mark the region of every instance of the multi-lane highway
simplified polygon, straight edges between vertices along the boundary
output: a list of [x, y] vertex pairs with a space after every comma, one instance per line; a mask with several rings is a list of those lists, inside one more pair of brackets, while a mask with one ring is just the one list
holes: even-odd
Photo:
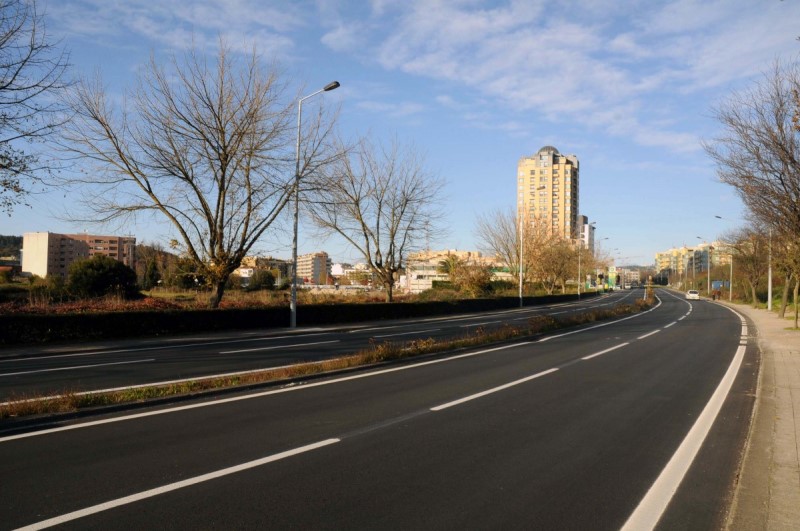
[[67, 345], [39, 348], [22, 348], [0, 355], [0, 401], [21, 396], [57, 394], [65, 390], [78, 391], [109, 389], [276, 367], [307, 361], [314, 361], [349, 354], [368, 347], [371, 341], [401, 341], [431, 337], [439, 339], [464, 335], [479, 328], [489, 329], [505, 324], [520, 325], [532, 316], [543, 313], [563, 315], [591, 308], [605, 308], [618, 304], [630, 303], [643, 294], [643, 290], [633, 290], [567, 303], [484, 313], [376, 323], [356, 326], [262, 332], [240, 332], [193, 337]]
[[756, 355], [743, 320], [729, 309], [707, 301], [688, 301], [662, 290], [660, 306], [650, 312], [547, 337], [323, 379], [297, 385], [62, 424], [43, 430], [0, 438], [0, 528], [60, 526], [79, 529], [189, 528], [472, 529], [648, 529], [660, 520], [662, 528], [715, 528], [723, 517], [749, 417]]

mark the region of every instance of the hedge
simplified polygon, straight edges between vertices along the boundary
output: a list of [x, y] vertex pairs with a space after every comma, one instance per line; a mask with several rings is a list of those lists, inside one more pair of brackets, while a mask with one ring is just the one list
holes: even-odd
[[[194, 310], [165, 310], [71, 314], [15, 314], [0, 316], [0, 344], [5, 345], [71, 340], [85, 340], [151, 336], [214, 331], [288, 327], [290, 319], [288, 306], [256, 309]], [[476, 312], [519, 307], [519, 297], [418, 302], [347, 304], [319, 304], [298, 306], [297, 326], [312, 326]], [[575, 300], [577, 295], [555, 295], [539, 297], [525, 297], [526, 307]], [[586, 299], [597, 294], [587, 293], [583, 295]]]

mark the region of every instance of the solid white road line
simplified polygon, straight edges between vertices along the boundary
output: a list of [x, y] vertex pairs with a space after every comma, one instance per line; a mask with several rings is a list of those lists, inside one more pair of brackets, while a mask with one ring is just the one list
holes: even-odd
[[[691, 465], [711, 428], [731, 388], [741, 366], [746, 349], [745, 345], [740, 344], [726, 372], [711, 398], [671, 459], [623, 526], [621, 531], [635, 531], [655, 528]], [[740, 314], [729, 308], [733, 313]]]
[[670, 323], [667, 325], [662, 328], [665, 329], [666, 329], [671, 327], [676, 324], [677, 324], [677, 321], [673, 321], [675, 322]]
[[587, 356], [580, 358], [583, 360], [588, 360], [607, 353], [615, 350], [622, 347], [629, 345], [630, 343], [626, 342], [604, 350]]
[[110, 418], [20, 434], [0, 437], [0, 443], [91, 427], [113, 423], [166, 414], [213, 406], [301, 390], [365, 378], [458, 360], [498, 351], [527, 346], [532, 342], [526, 341], [478, 351], [406, 365], [331, 379], [291, 387], [287, 387], [211, 401], [198, 403], [117, 417]]
[[106, 502], [83, 509], [45, 520], [18, 529], [23, 530], [37, 530], [63, 524], [74, 520], [153, 497], [215, 479], [254, 468], [273, 462], [317, 449], [340, 442], [340, 439], [332, 438], [269, 456], [259, 459], [173, 483]]
[[661, 299], [656, 299], [659, 301], [657, 305], [647, 311], [639, 313], [623, 318], [580, 329], [556, 335], [546, 337], [539, 340], [538, 342], [543, 342], [575, 334], [602, 327], [613, 325], [626, 320], [635, 318], [646, 314], [658, 308], [661, 304]]
[[369, 331], [380, 330], [386, 330], [411, 326], [412, 325], [397, 325], [395, 326], [376, 327], [368, 328], [360, 328], [355, 330], [351, 330], [347, 332], [351, 334]]
[[340, 340], [328, 340], [330, 341], [313, 342], [307, 343], [286, 345], [282, 345], [266, 347], [261, 347], [248, 349], [244, 349], [231, 351], [221, 351], [220, 354], [235, 354], [240, 353], [273, 350], [288, 348], [293, 348], [307, 346], [312, 346], [316, 345], [336, 343], [340, 342]]
[[120, 362], [116, 362], [96, 364], [55, 368], [35, 370], [15, 372], [11, 373], [0, 373], [0, 377], [21, 375], [42, 373], [51, 372], [66, 371], [98, 367], [131, 364], [156, 361], [153, 359], [144, 359], [142, 360], [135, 360]]
[[[148, 387], [163, 386], [191, 382], [216, 379], [279, 370], [296, 366], [292, 364], [286, 365], [272, 366], [244, 371], [198, 376], [190, 378], [162, 381], [111, 388], [93, 390], [73, 393], [78, 396], [107, 393]], [[18, 402], [21, 403], [59, 399], [64, 395], [50, 395], [43, 397], [14, 401], [0, 403], [0, 407]], [[322, 360], [318, 362], [305, 362], [309, 364], [322, 364], [336, 359], [336, 358], [329, 360]]]
[[279, 339], [303, 337], [309, 337], [321, 335], [327, 335], [322, 333], [313, 333], [313, 334], [277, 336], [270, 337], [268, 336], [242, 339], [235, 339], [205, 342], [201, 343], [191, 343], [176, 345], [163, 345], [151, 347], [145, 347], [125, 349], [105, 350], [43, 356], [32, 356], [24, 358], [13, 358], [4, 360], [0, 360], [0, 363], [10, 363], [22, 361], [33, 361], [61, 358], [80, 357], [109, 354], [127, 353], [171, 349], [188, 348], [193, 347], [246, 342], [275, 340]]
[[558, 368], [553, 368], [515, 381], [484, 391], [434, 407], [430, 408], [431, 411], [440, 411], [478, 398], [501, 391], [508, 388], [524, 383], [559, 370]]
[[711, 398], [693, 426], [673, 456], [622, 528], [623, 531], [636, 531], [655, 527], [679, 486], [705, 439], [720, 410], [741, 365], [745, 350], [745, 346], [739, 346], [733, 359], [726, 373]]
[[400, 333], [382, 335], [378, 335], [372, 336], [375, 338], [398, 337], [397, 336], [413, 335], [424, 334], [429, 332], [438, 331], [442, 329], [428, 329], [424, 330], [413, 331]]
[[502, 322], [502, 321], [497, 320], [499, 321], [493, 321], [476, 323], [472, 324], [462, 325], [458, 326], [461, 328], [465, 328], [472, 327], [481, 326], [489, 324], [494, 324]]

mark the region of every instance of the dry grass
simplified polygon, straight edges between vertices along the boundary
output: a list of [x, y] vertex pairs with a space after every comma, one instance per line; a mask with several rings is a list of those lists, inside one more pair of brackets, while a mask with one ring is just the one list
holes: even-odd
[[651, 308], [652, 302], [639, 300], [633, 305], [618, 306], [611, 309], [582, 312], [569, 317], [535, 316], [529, 319], [525, 325], [517, 327], [507, 325], [488, 331], [482, 328], [459, 338], [438, 341], [431, 338], [402, 342], [377, 342], [373, 340], [367, 348], [349, 356], [318, 362], [304, 363], [278, 369], [270, 369], [219, 378], [200, 379], [161, 386], [150, 386], [103, 393], [85, 393], [66, 391], [57, 396], [48, 397], [17, 395], [4, 404], [0, 404], [0, 419], [73, 412], [96, 407], [141, 403], [154, 399], [189, 395], [215, 390], [226, 389], [272, 382], [279, 382], [319, 374], [366, 366], [423, 355], [479, 346], [538, 335], [549, 331], [631, 314]]

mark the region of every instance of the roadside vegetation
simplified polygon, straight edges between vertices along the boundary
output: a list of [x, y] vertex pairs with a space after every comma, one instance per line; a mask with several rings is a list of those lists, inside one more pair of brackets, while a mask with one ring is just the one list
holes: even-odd
[[459, 338], [447, 340], [435, 340], [431, 338], [402, 342], [373, 342], [364, 350], [338, 358], [319, 362], [303, 363], [281, 368], [246, 372], [236, 375], [217, 378], [203, 378], [160, 386], [135, 387], [118, 391], [98, 393], [65, 390], [55, 395], [46, 396], [24, 395], [12, 396], [8, 402], [0, 404], [0, 420], [6, 419], [63, 413], [70, 413], [111, 406], [143, 404], [153, 400], [171, 398], [224, 390], [235, 390], [257, 385], [286, 383], [294, 379], [406, 359], [427, 355], [535, 337], [548, 332], [621, 317], [644, 311], [652, 307], [654, 298], [651, 290], [648, 299], [637, 299], [632, 305], [620, 305], [607, 309], [599, 309], [577, 313], [569, 316], [534, 316], [521, 326], [506, 326], [490, 330], [480, 328]]
[[733, 250], [734, 275], [738, 274], [740, 288], [749, 291], [743, 295], [754, 307], [763, 301], [761, 294], [765, 288], [767, 271], [771, 266], [778, 281], [779, 299], [779, 317], [784, 318], [790, 299], [794, 305], [794, 328], [798, 328], [800, 287], [800, 61], [783, 62], [776, 60], [758, 81], [747, 87], [733, 92], [712, 111], [722, 130], [716, 137], [704, 143], [705, 150], [716, 164], [719, 178], [736, 192], [747, 209], [747, 225], [725, 236], [724, 240]]

